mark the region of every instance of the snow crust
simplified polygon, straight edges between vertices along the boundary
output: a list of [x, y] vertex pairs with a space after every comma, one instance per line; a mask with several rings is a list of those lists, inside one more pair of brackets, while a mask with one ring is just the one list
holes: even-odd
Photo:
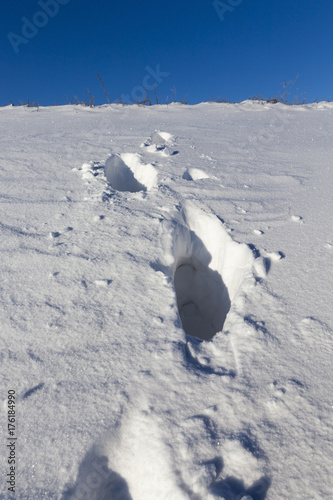
[[16, 495], [9, 495], [5, 479], [0, 484], [0, 498], [84, 500], [317, 500], [332, 498], [333, 374], [332, 268], [333, 112], [330, 102], [294, 107], [247, 101], [233, 105], [212, 103], [144, 107], [111, 105], [93, 109], [76, 106], [38, 108], [8, 107], [0, 109], [0, 252], [2, 436], [1, 478], [7, 475], [7, 392], [16, 390], [17, 420], [17, 466]]

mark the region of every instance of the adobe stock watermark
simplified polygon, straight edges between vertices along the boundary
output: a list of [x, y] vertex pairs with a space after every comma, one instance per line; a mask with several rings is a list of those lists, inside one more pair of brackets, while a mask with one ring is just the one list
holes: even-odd
[[213, 2], [213, 6], [219, 17], [221, 22], [223, 22], [225, 18], [226, 17], [224, 17], [226, 13], [230, 13], [234, 11], [236, 7], [237, 7], [245, 0], [227, 0], [223, 1], [219, 0], [214, 0]]
[[20, 50], [20, 46], [28, 44], [30, 40], [34, 38], [38, 33], [40, 29], [45, 27], [48, 23], [50, 18], [54, 18], [59, 12], [60, 6], [68, 4], [71, 0], [40, 0], [36, 3], [42, 8], [33, 15], [31, 20], [24, 16], [21, 20], [23, 24], [21, 30], [21, 34], [10, 32], [6, 35], [15, 53], [18, 54]]
[[125, 101], [132, 99], [136, 102], [144, 101], [146, 97], [145, 89], [149, 91], [156, 89], [170, 73], [161, 71], [160, 64], [156, 64], [155, 69], [148, 65], [145, 67], [146, 73], [142, 81], [142, 85], [134, 86], [129, 94], [121, 94], [122, 103], [112, 103], [106, 107], [118, 120], [108, 119], [108, 115], [104, 114], [102, 119], [98, 120], [98, 126], [86, 132], [83, 131], [80, 135], [80, 140], [67, 145], [65, 154], [68, 162], [71, 163], [77, 159], [84, 152], [86, 162], [91, 160], [95, 161], [97, 152], [96, 145], [100, 144], [105, 145], [109, 134], [117, 133], [119, 126], [119, 122], [125, 122], [130, 114], [131, 105], [126, 105]]

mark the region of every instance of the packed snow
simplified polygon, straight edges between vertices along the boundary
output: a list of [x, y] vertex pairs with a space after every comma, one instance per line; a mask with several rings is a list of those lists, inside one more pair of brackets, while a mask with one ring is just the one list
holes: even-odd
[[[332, 316], [333, 244], [333, 105], [328, 103], [294, 106], [246, 101], [238, 104], [160, 105], [148, 107], [111, 105], [92, 108], [73, 106], [34, 108], [8, 106], [0, 109], [1, 149], [0, 161], [1, 343], [2, 449], [0, 498], [78, 500], [319, 500], [333, 498], [333, 320]], [[15, 494], [8, 490], [8, 391], [16, 391]]]

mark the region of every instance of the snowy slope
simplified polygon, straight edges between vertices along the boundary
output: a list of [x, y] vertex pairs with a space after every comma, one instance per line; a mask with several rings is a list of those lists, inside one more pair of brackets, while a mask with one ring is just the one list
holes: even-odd
[[333, 453], [332, 283], [333, 237], [332, 193], [333, 189], [333, 105], [325, 103], [297, 107], [246, 101], [236, 105], [218, 104], [84, 108], [75, 106], [33, 109], [8, 107], [0, 109], [0, 211], [1, 376], [2, 418], [1, 478], [7, 475], [7, 391], [16, 390], [16, 494], [8, 494], [6, 479], [1, 482], [0, 498], [79, 500], [230, 500], [333, 499], [332, 465]]

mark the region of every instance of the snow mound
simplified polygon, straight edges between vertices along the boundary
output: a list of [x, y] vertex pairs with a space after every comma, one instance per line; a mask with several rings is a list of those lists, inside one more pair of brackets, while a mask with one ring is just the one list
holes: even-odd
[[194, 206], [191, 202], [187, 202], [181, 213], [181, 220], [176, 223], [173, 230], [171, 255], [166, 256], [166, 260], [171, 267], [177, 299], [179, 313], [185, 333], [203, 340], [209, 340], [218, 332], [222, 330], [226, 317], [246, 278], [252, 277], [252, 266], [254, 259], [252, 252], [247, 245], [238, 243], [232, 240], [220, 221], [215, 215], [206, 213]]
[[150, 164], [144, 164], [137, 154], [126, 153], [119, 155], [111, 155], [107, 160], [105, 166], [105, 176], [112, 187], [118, 191], [126, 191], [134, 193], [136, 192], [149, 190], [157, 185], [157, 170]]
[[209, 175], [207, 174], [202, 170], [198, 168], [189, 168], [184, 172], [183, 177], [185, 180], [194, 181], [198, 180], [205, 179], [209, 178]]

